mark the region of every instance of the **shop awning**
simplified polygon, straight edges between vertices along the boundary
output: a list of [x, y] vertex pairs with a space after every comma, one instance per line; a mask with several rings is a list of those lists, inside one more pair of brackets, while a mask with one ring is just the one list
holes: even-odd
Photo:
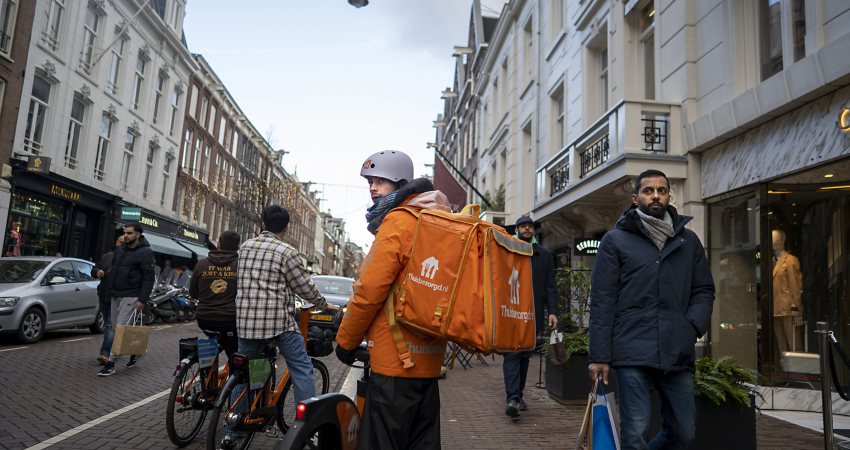
[[200, 258], [207, 258], [209, 251], [206, 247], [184, 241], [175, 239], [174, 241], [183, 247], [191, 252], [196, 254]]
[[185, 258], [191, 258], [193, 253], [170, 238], [152, 233], [145, 233], [143, 235], [150, 244], [151, 248], [154, 252], [162, 253]]

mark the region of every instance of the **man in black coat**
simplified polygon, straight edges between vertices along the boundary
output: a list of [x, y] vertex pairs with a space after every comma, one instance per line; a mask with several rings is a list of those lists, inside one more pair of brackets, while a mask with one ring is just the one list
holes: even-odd
[[[97, 288], [97, 292], [99, 299], [99, 307], [105, 324], [104, 337], [98, 361], [101, 365], [105, 365], [108, 361], [109, 356], [114, 336], [114, 324], [111, 318], [111, 299], [106, 291], [105, 286], [111, 282], [105, 279], [113, 262], [114, 251], [110, 251], [102, 255], [98, 262], [92, 269], [92, 276], [101, 280]], [[123, 234], [116, 239], [115, 246], [117, 248], [123, 244], [124, 238]]]
[[[111, 316], [115, 325], [129, 323], [134, 316], [138, 316], [139, 321], [145, 304], [148, 300], [152, 291], [154, 282], [154, 255], [147, 240], [142, 236], [143, 228], [139, 223], [130, 223], [124, 227], [124, 244], [114, 251], [112, 264], [107, 275], [104, 290], [111, 298]], [[97, 376], [109, 376], [113, 374], [116, 355], [110, 354], [109, 360]], [[126, 366], [130, 368], [135, 367], [137, 360], [137, 356], [132, 356]]]
[[[617, 367], [622, 449], [685, 448], [695, 437], [694, 365], [696, 340], [706, 332], [710, 322], [715, 289], [703, 246], [696, 234], [684, 227], [692, 218], [680, 215], [670, 204], [670, 185], [665, 173], [655, 170], [646, 170], [634, 182], [633, 205], [603, 238], [599, 247], [591, 279], [589, 372], [592, 379], [602, 378], [606, 384], [610, 367]], [[662, 407], [663, 429], [650, 441], [650, 386], [658, 392]]]
[[[554, 261], [551, 253], [544, 247], [537, 243], [535, 235], [535, 224], [529, 216], [521, 216], [516, 222], [516, 233], [519, 238], [532, 244], [533, 248], [532, 264], [532, 281], [533, 285], [536, 333], [539, 336], [544, 333], [546, 325], [553, 330], [557, 325], [558, 320], [557, 301], [557, 289], [554, 270]], [[531, 351], [509, 353], [504, 355], [503, 372], [507, 401], [505, 412], [509, 417], [519, 417], [519, 411], [527, 411], [527, 406], [523, 399], [523, 392], [526, 381]]]

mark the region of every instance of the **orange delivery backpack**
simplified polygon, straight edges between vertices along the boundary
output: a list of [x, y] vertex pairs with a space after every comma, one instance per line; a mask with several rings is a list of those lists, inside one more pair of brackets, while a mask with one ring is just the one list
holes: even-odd
[[531, 265], [532, 245], [511, 236], [501, 227], [478, 218], [479, 205], [468, 205], [459, 214], [430, 209], [396, 208], [417, 216], [417, 224], [407, 264], [395, 281], [385, 305], [386, 315], [401, 359], [406, 369], [414, 364], [398, 325], [424, 335], [449, 340], [467, 349], [489, 354], [532, 350], [536, 345]]

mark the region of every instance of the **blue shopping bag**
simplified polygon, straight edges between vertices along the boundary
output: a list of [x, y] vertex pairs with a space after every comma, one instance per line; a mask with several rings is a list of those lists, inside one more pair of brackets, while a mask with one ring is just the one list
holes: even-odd
[[611, 406], [605, 394], [602, 381], [598, 379], [592, 414], [592, 450], [620, 450], [620, 445], [618, 435], [613, 417]]

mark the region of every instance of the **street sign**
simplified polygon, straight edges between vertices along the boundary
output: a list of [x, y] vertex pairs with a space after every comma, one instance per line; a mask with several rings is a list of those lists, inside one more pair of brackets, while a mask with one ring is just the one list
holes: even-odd
[[120, 217], [121, 220], [140, 221], [141, 219], [141, 212], [143, 210], [139, 207], [122, 207]]

